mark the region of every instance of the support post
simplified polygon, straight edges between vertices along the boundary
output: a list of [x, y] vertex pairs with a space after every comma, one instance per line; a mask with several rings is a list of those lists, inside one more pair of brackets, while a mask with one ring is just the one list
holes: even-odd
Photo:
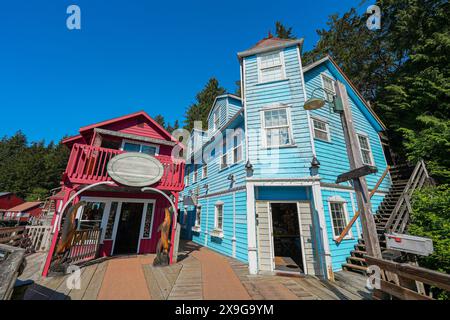
[[[356, 195], [357, 202], [362, 224], [363, 234], [368, 255], [378, 258], [382, 257], [375, 223], [371, 207], [370, 198], [365, 177], [361, 176], [353, 179], [353, 183]], [[363, 166], [358, 142], [353, 123], [353, 120], [346, 89], [343, 83], [336, 81], [335, 83], [335, 87], [338, 99], [341, 99], [343, 107], [343, 111], [341, 114], [341, 118], [346, 145], [350, 166], [350, 170], [354, 170]]]
[[248, 244], [248, 250], [249, 272], [251, 274], [257, 274], [258, 272], [257, 242], [256, 229], [256, 217], [255, 206], [254, 185], [251, 183], [247, 183], [246, 187], [247, 189], [247, 222]]

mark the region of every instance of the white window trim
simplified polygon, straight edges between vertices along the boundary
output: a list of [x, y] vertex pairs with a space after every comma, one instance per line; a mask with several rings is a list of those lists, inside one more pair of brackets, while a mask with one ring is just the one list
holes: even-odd
[[[208, 177], [208, 164], [206, 163], [204, 163], [201, 170], [202, 172], [202, 178], [200, 179], [204, 179]], [[205, 172], [205, 168], [206, 170], [206, 175]]]
[[[258, 84], [269, 83], [273, 82], [286, 80], [285, 62], [284, 57], [284, 52], [285, 51], [281, 50], [280, 51], [263, 53], [258, 55], [257, 58], [258, 78]], [[280, 60], [281, 64], [280, 64], [282, 72], [282, 77], [281, 79], [266, 81], [262, 81], [261, 64], [261, 58], [262, 56], [274, 54], [275, 53], [281, 54], [280, 55]], [[269, 68], [272, 68], [276, 66], [273, 66]]]
[[[224, 215], [224, 203], [222, 202], [216, 202], [214, 208], [214, 230], [212, 231], [216, 231], [218, 237], [222, 236], [220, 234], [221, 232], [223, 237], [223, 233]], [[222, 228], [219, 228], [218, 225], [218, 207], [221, 206], [222, 208]]]
[[[316, 116], [312, 116], [314, 117], [311, 117], [311, 124], [313, 132], [313, 135], [314, 139], [321, 140], [319, 141], [331, 142], [331, 137], [329, 125], [328, 121], [323, 119]], [[327, 140], [322, 139], [318, 137], [316, 137], [315, 132], [315, 130], [318, 130], [324, 132], [324, 131], [320, 129], [316, 129], [314, 125], [314, 121], [324, 122], [326, 128]]]
[[193, 170], [193, 174], [192, 183], [196, 183], [198, 180], [198, 166], [195, 164], [194, 163]]
[[142, 146], [156, 147], [155, 155], [159, 155], [160, 147], [159, 145], [153, 144], [145, 143], [138, 141], [136, 141], [124, 139], [123, 138], [120, 150], [123, 151], [124, 151], [124, 149], [125, 143], [138, 144], [140, 145], [140, 151], [138, 152], [142, 153]]
[[[335, 227], [333, 219], [333, 217], [331, 209], [331, 203], [338, 203], [342, 204], [343, 209], [344, 209], [345, 225], [348, 225], [349, 221], [349, 216], [347, 208], [347, 201], [343, 198], [339, 196], [335, 196], [328, 198], [328, 210], [330, 218], [332, 230], [333, 238], [335, 241], [340, 235], [341, 234], [336, 235], [335, 232]], [[343, 239], [344, 240], [353, 239], [352, 231], [351, 228], [350, 229], [347, 233]]]
[[[356, 135], [358, 145], [361, 158], [361, 160], [363, 163], [363, 165], [375, 165], [375, 162], [373, 157], [373, 153], [371, 147], [370, 139], [368, 134], [360, 132], [357, 132]], [[367, 139], [368, 144], [369, 148], [368, 150], [370, 154], [371, 163], [369, 164], [365, 164], [363, 159], [362, 150], [359, 139], [359, 136], [364, 137]]]
[[[242, 140], [239, 135], [240, 134], [234, 134], [233, 137], [233, 148], [230, 150], [232, 158], [232, 163], [233, 165], [244, 161], [244, 150]], [[236, 161], [235, 157], [235, 153], [234, 151], [239, 148], [240, 146], [241, 148], [241, 159], [238, 161]], [[234, 140], [236, 136], [238, 139], [238, 143], [235, 147], [234, 144]]]
[[[195, 213], [195, 223], [192, 229], [192, 230], [196, 232], [200, 232], [201, 230], [201, 218], [202, 210], [201, 212], [202, 207], [201, 206], [197, 206]], [[200, 219], [198, 219], [198, 211], [200, 211]]]
[[326, 92], [330, 92], [325, 88], [324, 79], [325, 78], [326, 78], [332, 81], [333, 85], [333, 92], [331, 92], [329, 93], [336, 97], [336, 92], [334, 84], [335, 84], [336, 80], [335, 80], [331, 77], [326, 74], [327, 73], [322, 72], [321, 75], [321, 82], [322, 90], [323, 88]]
[[[213, 116], [213, 131], [215, 131], [219, 129], [220, 125], [220, 108], [217, 107], [215, 111], [214, 109]], [[216, 126], [216, 121], [218, 122]]]
[[[277, 104], [273, 105], [270, 105], [263, 108], [260, 112], [261, 122], [262, 140], [262, 144], [263, 148], [271, 148], [290, 147], [295, 145], [295, 142], [293, 137], [292, 128], [291, 116], [290, 107], [289, 105]], [[286, 109], [288, 128], [288, 133], [290, 141], [290, 143], [289, 144], [277, 145], [272, 145], [268, 146], [267, 141], [267, 137], [265, 123], [265, 112], [271, 110], [275, 110], [277, 109]], [[269, 128], [271, 129], [276, 128], [278, 127], [272, 127], [274, 128]], [[281, 126], [284, 127], [286, 126]]]

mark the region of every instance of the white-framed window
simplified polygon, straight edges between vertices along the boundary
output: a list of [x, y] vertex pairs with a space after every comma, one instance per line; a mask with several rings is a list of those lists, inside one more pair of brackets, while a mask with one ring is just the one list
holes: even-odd
[[262, 111], [263, 129], [264, 133], [263, 137], [264, 145], [267, 147], [277, 147], [281, 146], [292, 145], [293, 141], [291, 133], [290, 122], [290, 113], [288, 107], [281, 107], [279, 108], [275, 108], [264, 110]]
[[198, 171], [197, 164], [195, 164], [193, 168], [193, 181], [191, 182], [195, 183], [197, 182], [198, 176]]
[[358, 142], [362, 159], [364, 165], [373, 165], [374, 163], [370, 145], [370, 142], [368, 136], [361, 134], [357, 134]]
[[239, 135], [235, 135], [233, 138], [233, 148], [232, 152], [233, 156], [233, 163], [235, 164], [243, 160], [243, 153], [242, 140], [240, 136]]
[[312, 120], [313, 126], [314, 138], [317, 139], [329, 142], [330, 140], [330, 134], [329, 127], [327, 122], [316, 118], [311, 118]]
[[153, 226], [154, 210], [154, 204], [152, 203], [148, 203], [147, 206], [145, 213], [143, 231], [143, 238], [150, 239], [152, 235]]
[[224, 138], [222, 146], [222, 154], [220, 155], [219, 166], [220, 170], [226, 169], [228, 166], [228, 158], [227, 160], [228, 154], [226, 148], [226, 141]]
[[219, 109], [217, 109], [213, 114], [213, 130], [217, 130], [219, 128], [220, 122]]
[[261, 83], [275, 81], [285, 79], [284, 62], [284, 56], [282, 50], [277, 52], [272, 52], [259, 55], [257, 59], [258, 60], [259, 78], [259, 82]]
[[[329, 201], [329, 207], [331, 218], [333, 229], [332, 227], [333, 233], [333, 237], [337, 239], [348, 224], [348, 215], [346, 206], [346, 202], [342, 199], [342, 200], [338, 199], [336, 200], [334, 199]], [[347, 239], [352, 237], [351, 230], [349, 231], [343, 239]]]
[[196, 209], [196, 214], [195, 225], [196, 227], [200, 227], [201, 225], [201, 206], [198, 206]]
[[334, 96], [336, 95], [335, 86], [335, 81], [331, 78], [324, 74], [321, 74], [323, 88], [327, 93], [327, 97], [326, 97], [328, 101], [332, 101]]
[[216, 203], [215, 208], [215, 225], [214, 225], [216, 230], [223, 230], [223, 210], [224, 204], [222, 203]]
[[79, 222], [78, 229], [82, 230], [87, 229], [99, 228], [101, 227], [103, 215], [106, 207], [106, 202], [102, 202], [89, 202], [83, 207], [81, 216]]
[[158, 155], [159, 153], [159, 146], [145, 143], [135, 142], [127, 140], [123, 140], [121, 150], [129, 152], [136, 152], [145, 153], [151, 155]]
[[185, 186], [186, 188], [189, 184], [189, 175], [187, 171], [185, 174]]
[[203, 179], [207, 178], [208, 172], [208, 167], [207, 163], [204, 163], [202, 167], [202, 179]]

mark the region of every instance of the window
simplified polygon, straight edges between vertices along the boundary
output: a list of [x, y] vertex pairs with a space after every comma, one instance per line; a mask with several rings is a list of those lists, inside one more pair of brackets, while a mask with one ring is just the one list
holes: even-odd
[[148, 203], [147, 208], [145, 215], [144, 227], [143, 238], [151, 238], [153, 222], [153, 207], [154, 209], [153, 203]]
[[199, 205], [196, 210], [196, 215], [195, 226], [200, 227], [201, 223], [201, 208]]
[[332, 101], [336, 93], [335, 91], [334, 80], [327, 76], [323, 74], [322, 73], [322, 78], [323, 88], [327, 93], [327, 97], [326, 97], [328, 101]]
[[189, 176], [187, 171], [186, 170], [185, 177], [185, 186], [187, 187], [189, 184]]
[[[345, 206], [345, 202], [330, 202], [330, 211], [332, 220], [333, 228], [333, 233], [335, 238], [339, 236], [345, 228], [346, 227], [348, 222], [347, 220], [347, 216]], [[351, 236], [351, 232], [347, 233], [346, 238], [352, 237]]]
[[145, 153], [151, 155], [155, 155], [159, 153], [159, 146], [155, 145], [137, 143], [123, 140], [122, 149], [123, 151], [132, 152], [136, 152]]
[[279, 109], [274, 109], [263, 111], [263, 119], [265, 134], [265, 143], [267, 147], [290, 145], [292, 144], [290, 130], [287, 108], [281, 108]]
[[272, 53], [264, 54], [258, 57], [259, 65], [259, 82], [261, 83], [273, 81], [281, 80], [285, 78], [284, 76], [283, 57], [281, 52], [276, 52]]
[[330, 138], [328, 124], [324, 121], [312, 118], [314, 134], [314, 138], [325, 141], [330, 141]]
[[223, 230], [223, 203], [219, 203], [215, 205], [215, 229], [219, 230]]
[[237, 163], [241, 161], [242, 161], [242, 140], [239, 138], [242, 138], [238, 135], [235, 135], [233, 139], [233, 147], [234, 145], [233, 152], [233, 163]]
[[215, 111], [213, 115], [213, 129], [216, 130], [219, 128], [220, 120], [219, 113], [219, 109]]
[[112, 202], [110, 211], [106, 228], [105, 237], [105, 239], [113, 239], [113, 229], [117, 212], [118, 206], [118, 202]]
[[193, 181], [191, 182], [196, 183], [197, 181], [198, 175], [197, 164], [195, 164], [193, 168], [194, 172], [193, 170]]
[[206, 163], [204, 163], [202, 167], [202, 179], [205, 179], [207, 177], [208, 171], [208, 167]]
[[369, 139], [368, 137], [363, 135], [357, 134], [362, 160], [364, 165], [373, 165], [373, 160], [370, 145]]
[[224, 139], [222, 147], [222, 155], [220, 157], [220, 168], [221, 170], [226, 168], [228, 167], [227, 156], [228, 154], [226, 150], [226, 142]]
[[88, 202], [83, 209], [79, 225], [79, 230], [87, 229], [100, 228], [105, 207], [105, 202]]

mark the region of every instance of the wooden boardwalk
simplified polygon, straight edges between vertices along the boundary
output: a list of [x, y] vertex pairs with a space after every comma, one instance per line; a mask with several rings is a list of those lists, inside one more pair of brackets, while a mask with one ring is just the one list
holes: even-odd
[[67, 283], [69, 276], [52, 277], [44, 279], [40, 278], [25, 292], [24, 299], [54, 300], [67, 299], [77, 300], [116, 299], [194, 300], [238, 299], [267, 300], [353, 300], [370, 299], [370, 293], [365, 287], [365, 278], [356, 274], [343, 271], [336, 274], [336, 282], [322, 281], [314, 277], [287, 277], [268, 275], [249, 275], [247, 265], [234, 259], [225, 257], [210, 250], [191, 243], [184, 243], [179, 255], [179, 263], [165, 267], [156, 267], [152, 266], [154, 255], [118, 257], [87, 266], [81, 269], [81, 281], [79, 289], [69, 289]]

